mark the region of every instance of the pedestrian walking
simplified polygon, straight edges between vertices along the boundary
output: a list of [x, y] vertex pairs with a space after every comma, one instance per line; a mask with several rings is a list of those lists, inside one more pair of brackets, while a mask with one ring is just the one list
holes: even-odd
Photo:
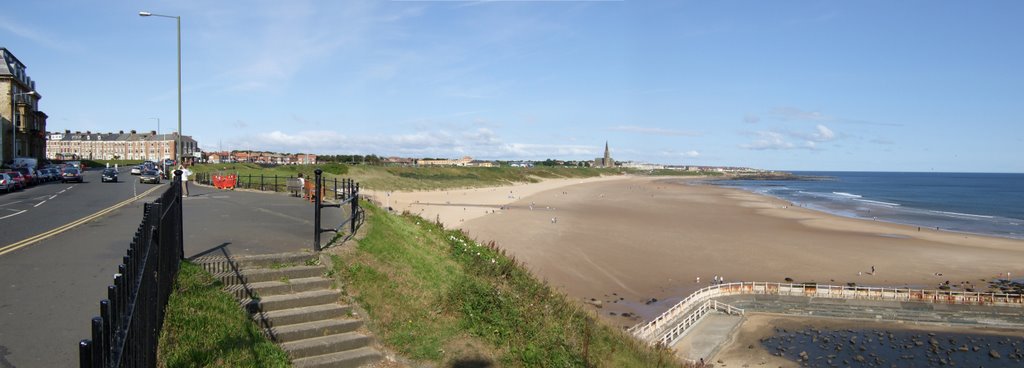
[[182, 194], [185, 198], [189, 196], [188, 183], [188, 179], [192, 174], [190, 170], [184, 165], [179, 165], [178, 170], [182, 171], [181, 172], [181, 176]]

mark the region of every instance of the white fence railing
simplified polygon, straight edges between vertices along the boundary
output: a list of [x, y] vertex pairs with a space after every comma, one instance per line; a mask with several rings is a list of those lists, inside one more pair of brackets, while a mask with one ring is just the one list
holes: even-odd
[[704, 310], [696, 317], [694, 311], [705, 307], [709, 301], [715, 298], [732, 295], [772, 295], [814, 297], [821, 298], [896, 301], [909, 301], [942, 304], [962, 304], [1024, 307], [1024, 295], [1016, 294], [897, 288], [824, 285], [763, 282], [739, 282], [707, 286], [688, 296], [651, 321], [634, 326], [627, 331], [644, 341], [670, 345], [701, 317], [708, 310]]

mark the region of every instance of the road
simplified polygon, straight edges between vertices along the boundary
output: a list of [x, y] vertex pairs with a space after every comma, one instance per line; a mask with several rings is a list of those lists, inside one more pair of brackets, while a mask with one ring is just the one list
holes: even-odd
[[[137, 177], [122, 173], [120, 183], [100, 183], [98, 170], [87, 171], [85, 184], [46, 184], [11, 194], [0, 195], [0, 217], [19, 214], [0, 219], [0, 368], [53, 367], [77, 366], [77, 342], [89, 335], [89, 319], [98, 314], [98, 306], [141, 220], [143, 202], [154, 202], [168, 185], [137, 184]], [[216, 191], [211, 188], [192, 185], [190, 197], [183, 202], [184, 217], [185, 253], [188, 257], [219, 246], [234, 254], [260, 254], [311, 249], [312, 207], [307, 201], [285, 195], [234, 191]], [[51, 232], [81, 219], [88, 219], [76, 227], [13, 250], [10, 246], [37, 235]], [[325, 212], [325, 226], [341, 219], [340, 210]], [[156, 189], [135, 201], [129, 201], [136, 193], [143, 194], [149, 189]], [[109, 207], [124, 202], [124, 207], [106, 212]]]

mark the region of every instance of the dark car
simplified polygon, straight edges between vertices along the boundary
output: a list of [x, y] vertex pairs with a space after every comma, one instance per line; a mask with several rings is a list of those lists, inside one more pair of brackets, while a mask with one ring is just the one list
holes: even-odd
[[83, 177], [79, 169], [75, 168], [68, 167], [63, 170], [61, 181], [65, 183], [73, 181], [80, 183], [84, 183]]
[[104, 169], [101, 175], [101, 182], [107, 182], [109, 181], [114, 182], [118, 182], [118, 171], [112, 168]]
[[150, 170], [144, 170], [141, 175], [139, 179], [140, 183], [147, 183], [160, 184], [160, 176], [157, 170], [148, 169]]
[[23, 189], [27, 187], [27, 184], [24, 177], [22, 176], [20, 172], [16, 171], [9, 171], [4, 173], [9, 175], [14, 182], [15, 182], [18, 189]]

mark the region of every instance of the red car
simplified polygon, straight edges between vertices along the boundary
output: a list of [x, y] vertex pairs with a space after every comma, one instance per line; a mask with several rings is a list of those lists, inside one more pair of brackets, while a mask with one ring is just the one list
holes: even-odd
[[8, 172], [4, 172], [4, 173], [9, 175], [16, 184], [19, 189], [23, 189], [27, 187], [27, 184], [24, 177], [22, 176], [20, 172], [16, 171], [10, 171]]
[[41, 182], [36, 176], [32, 169], [26, 168], [16, 168], [12, 170], [19, 172], [24, 178], [26, 185], [35, 185]]

